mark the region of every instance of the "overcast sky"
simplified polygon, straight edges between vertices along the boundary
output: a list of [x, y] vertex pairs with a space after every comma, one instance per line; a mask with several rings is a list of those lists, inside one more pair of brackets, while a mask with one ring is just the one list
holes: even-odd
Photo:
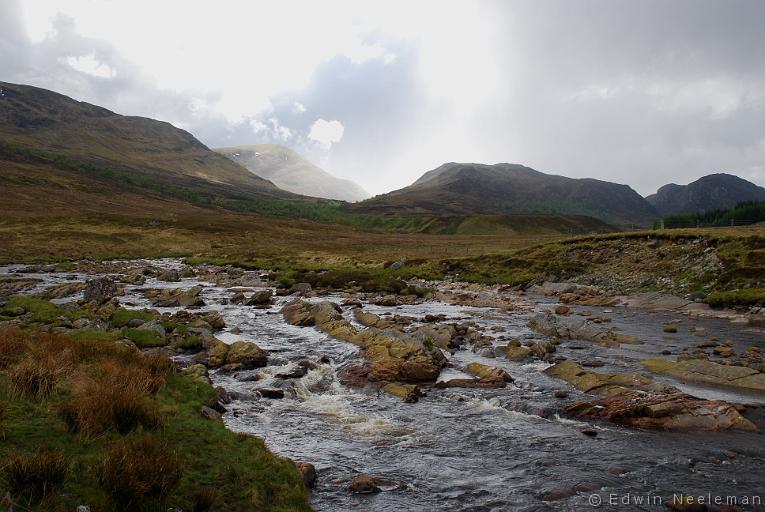
[[188, 130], [211, 147], [273, 141], [293, 148], [336, 175], [355, 180], [373, 194], [408, 185], [426, 171], [448, 161], [521, 163], [545, 172], [626, 183], [645, 195], [668, 182], [687, 183], [707, 173], [728, 171], [765, 186], [765, 1], [644, 0], [474, 1], [249, 1], [131, 0], [0, 0], [0, 80], [37, 85], [126, 114], [158, 118]]

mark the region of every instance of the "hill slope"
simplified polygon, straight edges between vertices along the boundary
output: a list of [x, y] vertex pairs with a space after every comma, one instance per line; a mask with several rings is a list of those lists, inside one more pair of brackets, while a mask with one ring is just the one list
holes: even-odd
[[140, 117], [122, 116], [103, 108], [75, 100], [54, 92], [34, 87], [0, 82], [0, 141], [5, 145], [4, 158], [8, 159], [20, 153], [29, 154], [85, 171], [83, 179], [91, 178], [95, 174], [119, 176], [136, 184], [151, 185], [154, 190], [186, 190], [193, 194], [205, 194], [211, 197], [243, 195], [257, 197], [298, 198], [276, 187], [273, 183], [258, 177], [226, 158], [210, 150], [190, 134], [168, 123]]
[[485, 214], [548, 213], [587, 215], [613, 223], [625, 225], [631, 224], [648, 225], [657, 217], [657, 213], [650, 204], [628, 186], [592, 179], [577, 179], [545, 174], [524, 166], [504, 163], [492, 165], [459, 163], [447, 163], [427, 173], [408, 187], [370, 199], [354, 206], [357, 210], [383, 212], [388, 211], [433, 212], [448, 214], [480, 213]]
[[338, 178], [325, 171], [308, 161], [292, 150], [283, 146], [274, 144], [257, 144], [259, 145], [238, 146], [223, 148], [216, 148], [215, 151], [229, 158], [243, 166], [258, 176], [270, 180], [280, 188], [294, 193], [330, 199], [342, 200], [352, 202], [362, 200], [371, 196], [353, 181]]
[[705, 176], [687, 185], [669, 184], [661, 187], [656, 193], [645, 198], [663, 215], [679, 213], [700, 213], [705, 211], [729, 209], [744, 201], [765, 201], [765, 189], [739, 177], [724, 173], [718, 173]]

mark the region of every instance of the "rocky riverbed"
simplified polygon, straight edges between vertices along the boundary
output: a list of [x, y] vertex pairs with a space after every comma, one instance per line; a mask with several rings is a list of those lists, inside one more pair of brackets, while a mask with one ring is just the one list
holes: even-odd
[[[585, 510], [597, 499], [656, 496], [666, 504], [676, 495], [738, 497], [737, 510], [757, 510], [754, 497], [765, 496], [765, 446], [761, 433], [765, 425], [765, 325], [761, 311], [713, 311], [698, 304], [655, 295], [624, 297], [601, 294], [599, 289], [566, 283], [549, 283], [524, 291], [451, 282], [412, 282], [412, 288], [429, 290], [425, 297], [363, 292], [349, 283], [344, 289], [313, 289], [306, 282], [287, 288], [270, 281], [268, 273], [215, 266], [187, 266], [178, 260], [112, 262], [81, 262], [70, 267], [12, 265], [0, 268], [1, 320], [8, 324], [41, 324], [42, 328], [66, 332], [94, 329], [113, 331], [116, 342], [170, 353], [179, 369], [221, 387], [218, 409], [204, 412], [214, 418], [218, 412], [230, 429], [262, 436], [272, 451], [299, 461], [317, 510]], [[14, 306], [14, 295], [39, 296], [67, 310], [88, 309], [92, 315], [40, 321], [22, 306]], [[650, 505], [630, 503], [628, 510], [657, 510], [655, 499]]]

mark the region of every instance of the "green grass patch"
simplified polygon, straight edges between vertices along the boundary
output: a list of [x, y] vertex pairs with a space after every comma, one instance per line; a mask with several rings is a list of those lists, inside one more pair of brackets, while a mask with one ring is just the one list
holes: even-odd
[[130, 340], [140, 348], [146, 348], [159, 347], [167, 345], [166, 340], [156, 331], [148, 329], [130, 328], [124, 328], [121, 332], [122, 336]]
[[709, 304], [714, 307], [737, 306], [765, 306], [765, 288], [751, 288], [745, 289], [726, 291], [720, 291], [709, 294], [706, 299]]
[[119, 309], [112, 314], [111, 319], [112, 324], [116, 327], [125, 327], [132, 319], [139, 319], [145, 322], [151, 321], [157, 318], [157, 314], [153, 312], [145, 310], [137, 310]]
[[23, 308], [26, 312], [31, 313], [29, 320], [30, 322], [51, 323], [56, 323], [62, 317], [71, 320], [90, 316], [87, 312], [79, 310], [71, 310], [62, 308], [48, 301], [28, 296], [14, 296], [9, 298], [6, 304], [0, 311], [0, 315], [6, 316], [10, 316], [10, 311], [16, 308]]
[[66, 335], [80, 342], [97, 342], [114, 341], [119, 338], [119, 333], [90, 328], [83, 328], [79, 329], [73, 329], [67, 332]]

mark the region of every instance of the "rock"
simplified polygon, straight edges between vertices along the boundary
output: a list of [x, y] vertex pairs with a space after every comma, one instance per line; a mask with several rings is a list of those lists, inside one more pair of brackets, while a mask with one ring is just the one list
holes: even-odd
[[570, 314], [571, 310], [568, 306], [558, 304], [560, 305], [556, 305], [554, 311], [556, 315], [566, 315]]
[[175, 289], [164, 288], [158, 289], [144, 289], [143, 292], [146, 297], [154, 306], [163, 307], [195, 307], [206, 305], [200, 296], [202, 290], [202, 286], [195, 286], [188, 289], [177, 288]]
[[668, 333], [677, 333], [678, 329], [676, 324], [670, 323], [672, 324], [665, 324], [663, 327], [663, 332]]
[[77, 329], [81, 329], [89, 327], [91, 325], [91, 321], [89, 319], [85, 318], [79, 318], [81, 319], [77, 319], [72, 322], [72, 328]]
[[245, 305], [250, 306], [259, 306], [270, 305], [273, 301], [272, 296], [272, 292], [269, 288], [269, 290], [257, 291], [253, 293], [250, 297], [245, 300]]
[[194, 364], [182, 370], [182, 373], [189, 376], [196, 381], [208, 384], [210, 383], [210, 380], [208, 370], [206, 366], [202, 364]]
[[348, 487], [348, 491], [358, 494], [369, 494], [382, 492], [378, 485], [378, 479], [372, 476], [364, 474], [360, 474], [352, 480]]
[[144, 323], [140, 326], [141, 330], [149, 330], [153, 331], [157, 333], [163, 337], [166, 335], [166, 331], [164, 327], [160, 322], [156, 320], [152, 320], [152, 321]]
[[257, 390], [263, 398], [272, 399], [282, 399], [285, 397], [285, 393], [283, 389], [269, 388], [258, 388]]
[[389, 394], [403, 399], [404, 403], [416, 403], [423, 394], [418, 386], [411, 384], [388, 383], [381, 389]]
[[266, 366], [268, 354], [254, 343], [245, 341], [238, 341], [229, 345], [225, 360], [225, 365], [233, 364], [240, 365], [241, 370]]
[[127, 327], [133, 328], [137, 328], [143, 326], [145, 322], [143, 319], [138, 318], [134, 318], [130, 320], [129, 320], [127, 324]]
[[178, 282], [182, 279], [177, 269], [168, 269], [159, 274], [160, 275], [156, 278], [160, 281], [169, 282]]
[[568, 397], [568, 393], [566, 390], [558, 389], [554, 391], [554, 397], [559, 399], [563, 399]]
[[592, 360], [587, 360], [581, 363], [581, 366], [586, 367], [601, 367], [605, 365], [605, 363], [603, 360], [595, 359], [590, 359]]
[[692, 382], [702, 382], [765, 391], [765, 374], [759, 372], [755, 369], [747, 367], [721, 364], [704, 359], [690, 358], [674, 362], [664, 359], [653, 359], [640, 361], [650, 371], [666, 374], [679, 379]]
[[565, 339], [580, 339], [594, 341], [607, 346], [617, 346], [622, 343], [641, 343], [633, 337], [619, 334], [601, 327], [588, 321], [586, 318], [577, 316], [571, 317], [557, 316], [548, 312], [532, 317], [529, 322], [529, 327], [549, 336]]
[[79, 505], [76, 510], [76, 512], [91, 512], [91, 510], [90, 506], [84, 505]]
[[389, 270], [394, 270], [394, 271], [399, 269], [404, 265], [404, 261], [397, 261], [388, 266]]
[[391, 307], [398, 305], [398, 298], [394, 295], [387, 295], [376, 299], [372, 302], [378, 306]]
[[655, 382], [648, 376], [637, 374], [616, 374], [598, 373], [585, 370], [574, 362], [567, 360], [546, 369], [545, 374], [563, 379], [582, 391], [599, 395], [603, 398], [592, 401], [577, 402], [566, 406], [562, 412], [567, 415], [590, 420], [605, 420], [621, 425], [642, 428], [669, 429], [698, 429], [711, 431], [734, 429], [756, 431], [757, 427], [742, 415], [738, 406], [723, 401], [699, 399], [683, 393], [675, 388]]
[[117, 295], [117, 286], [114, 280], [108, 277], [100, 277], [102, 278], [91, 279], [87, 281], [83, 297], [85, 302], [92, 302], [98, 304], [104, 304]]
[[528, 348], [514, 345], [509, 343], [505, 351], [507, 357], [512, 360], [519, 361], [528, 358], [531, 354], [531, 350]]
[[312, 291], [312, 287], [310, 283], [306, 283], [304, 282], [302, 283], [297, 283], [293, 285], [290, 289], [291, 293], [296, 293], [303, 294]]
[[218, 421], [222, 421], [222, 414], [217, 411], [207, 406], [203, 406], [201, 411], [201, 415], [206, 418], [211, 420]]
[[595, 437], [598, 435], [598, 431], [594, 428], [590, 427], [586, 427], [581, 430], [581, 433], [589, 437]]
[[503, 386], [509, 382], [513, 382], [513, 378], [503, 369], [493, 367], [475, 362], [471, 362], [466, 367], [466, 371], [471, 374], [474, 375], [484, 382], [489, 382], [499, 386]]
[[46, 290], [41, 296], [43, 299], [49, 300], [67, 297], [81, 292], [86, 288], [86, 284], [81, 282], [67, 282], [52, 287]]
[[204, 320], [209, 324], [212, 329], [220, 330], [226, 327], [225, 321], [222, 316], [219, 312], [211, 312], [204, 316]]
[[310, 463], [306, 462], [302, 462], [298, 461], [296, 465], [301, 474], [306, 487], [310, 489], [314, 487], [317, 479], [317, 473], [314, 465]]
[[730, 357], [734, 354], [734, 350], [730, 347], [727, 346], [721, 347], [718, 346], [713, 349], [713, 353], [721, 357]]
[[298, 379], [304, 377], [307, 372], [307, 368], [298, 365], [289, 371], [276, 374], [276, 377], [282, 379]]

